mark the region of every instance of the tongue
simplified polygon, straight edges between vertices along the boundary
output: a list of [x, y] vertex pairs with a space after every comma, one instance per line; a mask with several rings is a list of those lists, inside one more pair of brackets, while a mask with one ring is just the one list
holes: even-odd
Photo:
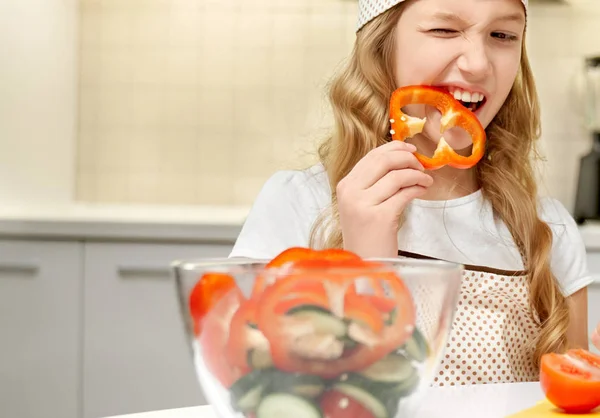
[[468, 109], [472, 111], [475, 111], [477, 107], [477, 103], [471, 102], [467, 102], [461, 101], [461, 104]]

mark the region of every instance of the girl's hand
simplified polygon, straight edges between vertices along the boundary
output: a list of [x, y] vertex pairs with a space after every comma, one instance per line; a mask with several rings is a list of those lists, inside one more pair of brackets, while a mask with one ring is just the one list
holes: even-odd
[[414, 155], [416, 147], [407, 143], [394, 140], [371, 151], [360, 160], [348, 175], [339, 182], [336, 189], [339, 214], [345, 249], [356, 253], [362, 257], [397, 257], [398, 253], [397, 233], [399, 218], [405, 208], [413, 199], [422, 195], [433, 182], [432, 177], [424, 173], [424, 168]]
[[600, 322], [597, 327], [593, 332], [591, 338], [592, 342], [596, 347], [596, 348], [600, 349]]

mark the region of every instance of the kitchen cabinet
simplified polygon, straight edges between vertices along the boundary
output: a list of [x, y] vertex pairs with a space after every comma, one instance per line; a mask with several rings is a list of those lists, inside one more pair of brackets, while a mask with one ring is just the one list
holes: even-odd
[[0, 329], [2, 334], [0, 347], [0, 415], [4, 417], [35, 418], [46, 417], [80, 418], [80, 375], [81, 353], [80, 349], [82, 270], [82, 244], [78, 242], [0, 241]]
[[206, 257], [227, 257], [232, 245], [183, 245], [171, 244], [85, 243], [84, 291], [83, 304], [84, 308], [83, 347], [84, 352], [83, 375], [83, 401], [85, 418], [92, 418], [145, 411], [199, 405], [206, 403], [195, 377], [190, 349], [186, 341], [177, 301], [175, 285], [168, 266], [174, 259]]
[[[199, 405], [206, 403], [194, 373], [191, 352], [187, 344], [179, 311], [175, 286], [169, 268], [173, 260], [182, 258], [227, 257], [234, 243], [231, 239], [191, 240], [188, 235], [184, 244], [171, 235], [164, 238], [149, 233], [142, 237], [133, 234], [125, 241], [128, 231], [114, 238], [96, 235], [99, 226], [89, 232], [96, 234], [92, 237], [67, 233], [60, 235], [60, 241], [52, 236], [19, 238], [8, 234], [0, 242], [0, 329], [2, 333], [0, 355], [0, 416], [25, 418], [45, 416], [67, 418], [92, 418], [145, 411]], [[589, 287], [589, 322], [591, 331], [600, 319], [600, 251], [589, 250], [588, 265], [599, 281]]]
[[[588, 287], [588, 326], [590, 335], [600, 321], [600, 251], [596, 252], [588, 252], [588, 266], [592, 274], [596, 276], [596, 281]], [[599, 354], [600, 354], [600, 350], [590, 345], [591, 350]]]

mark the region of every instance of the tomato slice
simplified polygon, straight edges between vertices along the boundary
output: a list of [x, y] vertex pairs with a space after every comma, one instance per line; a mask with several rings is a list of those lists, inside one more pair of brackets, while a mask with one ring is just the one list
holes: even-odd
[[207, 273], [200, 278], [192, 290], [189, 297], [189, 308], [191, 317], [193, 324], [193, 331], [195, 335], [200, 335], [203, 320], [207, 314], [218, 301], [229, 292], [233, 290], [241, 294], [233, 277], [227, 274], [221, 273]]
[[241, 291], [236, 287], [218, 300], [204, 318], [202, 328], [198, 338], [203, 361], [210, 373], [214, 376], [227, 388], [243, 375], [245, 371], [237, 367], [230, 365], [224, 353], [228, 342], [230, 322], [237, 309], [244, 300]]
[[600, 357], [584, 349], [573, 349], [564, 354], [550, 353], [544, 355], [541, 360], [540, 373], [540, 383], [547, 398], [551, 403], [569, 413], [584, 413], [589, 412], [600, 406]]
[[368, 409], [355, 399], [336, 390], [329, 390], [322, 395], [319, 404], [323, 413], [326, 418], [375, 418], [374, 414]]

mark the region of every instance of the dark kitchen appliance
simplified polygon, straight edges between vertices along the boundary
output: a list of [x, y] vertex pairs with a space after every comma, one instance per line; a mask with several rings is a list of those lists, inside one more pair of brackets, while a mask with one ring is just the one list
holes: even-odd
[[585, 101], [586, 127], [590, 132], [592, 139], [592, 146], [590, 152], [580, 159], [579, 167], [578, 182], [574, 212], [574, 218], [579, 225], [589, 220], [600, 221], [600, 55], [586, 59], [585, 72], [584, 76], [585, 80]]

